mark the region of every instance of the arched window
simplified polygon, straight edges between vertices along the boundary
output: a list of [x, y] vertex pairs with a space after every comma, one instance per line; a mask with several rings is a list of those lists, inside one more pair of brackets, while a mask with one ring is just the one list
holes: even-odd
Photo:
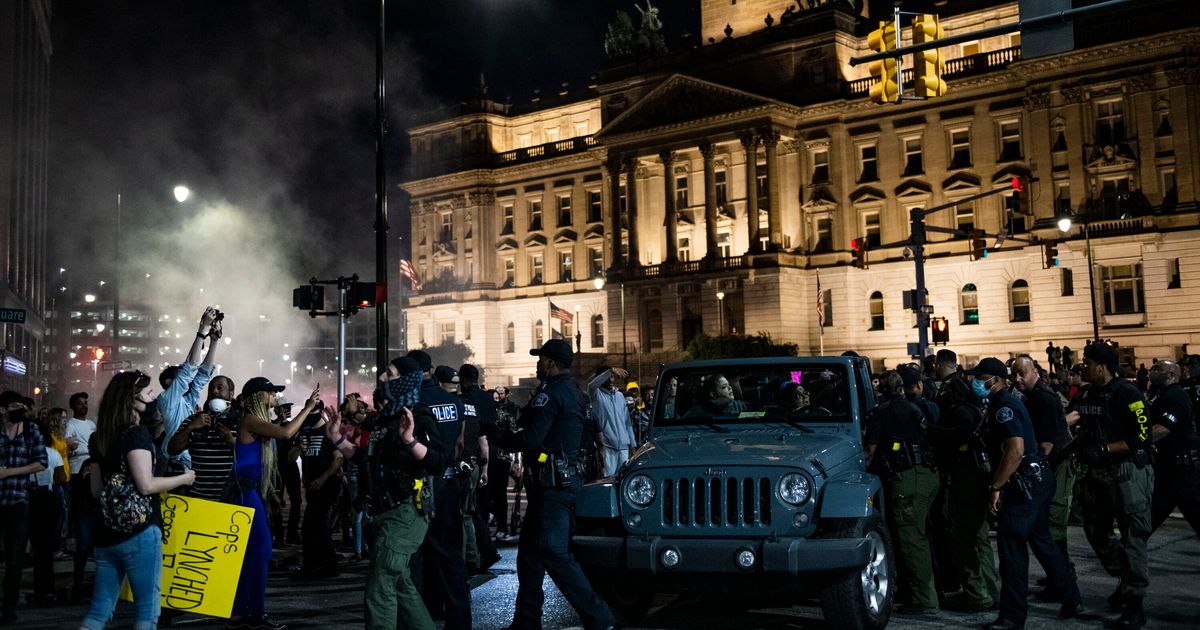
[[871, 323], [870, 330], [884, 330], [885, 323], [883, 297], [881, 292], [876, 291], [870, 294], [869, 303]]
[[592, 317], [591, 323], [592, 339], [592, 349], [603, 349], [605, 346], [604, 321], [603, 315], [597, 314]]
[[979, 322], [979, 317], [978, 298], [976, 285], [970, 283], [963, 286], [960, 298], [962, 321], [962, 325], [977, 325]]
[[507, 324], [505, 332], [505, 353], [511, 353], [515, 352], [515, 324], [511, 322]]
[[1012, 284], [1009, 291], [1011, 307], [1011, 322], [1025, 322], [1030, 321], [1030, 304], [1029, 287], [1028, 282], [1022, 279], [1017, 279]]
[[533, 344], [531, 348], [541, 348], [544, 342], [544, 331], [543, 321], [539, 319], [534, 323], [532, 333]]

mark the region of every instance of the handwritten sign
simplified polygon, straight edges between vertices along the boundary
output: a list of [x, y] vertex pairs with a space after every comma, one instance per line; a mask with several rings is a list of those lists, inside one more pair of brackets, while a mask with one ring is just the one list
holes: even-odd
[[[163, 526], [163, 569], [161, 583], [161, 606], [215, 617], [230, 618], [254, 515], [254, 509], [168, 493], [161, 502]], [[132, 601], [132, 595], [127, 583], [122, 588], [121, 598]]]

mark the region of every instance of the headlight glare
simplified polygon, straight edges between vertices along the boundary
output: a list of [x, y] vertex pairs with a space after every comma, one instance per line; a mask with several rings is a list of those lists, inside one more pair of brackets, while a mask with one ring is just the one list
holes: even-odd
[[648, 476], [643, 474], [638, 474], [629, 478], [624, 485], [624, 490], [626, 498], [632, 503], [640, 507], [645, 507], [654, 501], [656, 494], [656, 489], [654, 481]]
[[800, 505], [808, 501], [811, 491], [810, 481], [803, 475], [799, 473], [788, 473], [781, 478], [778, 488], [778, 492], [781, 499], [785, 502], [791, 505]]

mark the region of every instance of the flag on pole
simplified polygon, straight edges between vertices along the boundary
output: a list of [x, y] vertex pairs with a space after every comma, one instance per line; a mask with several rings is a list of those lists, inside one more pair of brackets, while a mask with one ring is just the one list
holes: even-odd
[[553, 319], [557, 319], [566, 323], [573, 323], [573, 314], [567, 310], [560, 307], [551, 302], [550, 303], [550, 317]]
[[414, 292], [422, 289], [422, 284], [411, 263], [405, 259], [401, 259], [399, 265], [399, 272], [401, 276], [408, 279]]
[[817, 272], [816, 277], [817, 282], [816, 287], [817, 296], [816, 299], [816, 308], [818, 321], [820, 327], [823, 327], [825, 323], [825, 308], [824, 295], [820, 283], [819, 272]]

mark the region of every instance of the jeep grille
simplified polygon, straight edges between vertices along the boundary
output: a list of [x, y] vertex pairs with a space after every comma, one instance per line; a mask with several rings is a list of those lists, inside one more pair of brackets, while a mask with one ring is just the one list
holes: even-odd
[[697, 477], [691, 478], [665, 479], [662, 483], [662, 521], [664, 525], [676, 527], [744, 527], [767, 526], [771, 524], [772, 481], [766, 477], [726, 478]]

